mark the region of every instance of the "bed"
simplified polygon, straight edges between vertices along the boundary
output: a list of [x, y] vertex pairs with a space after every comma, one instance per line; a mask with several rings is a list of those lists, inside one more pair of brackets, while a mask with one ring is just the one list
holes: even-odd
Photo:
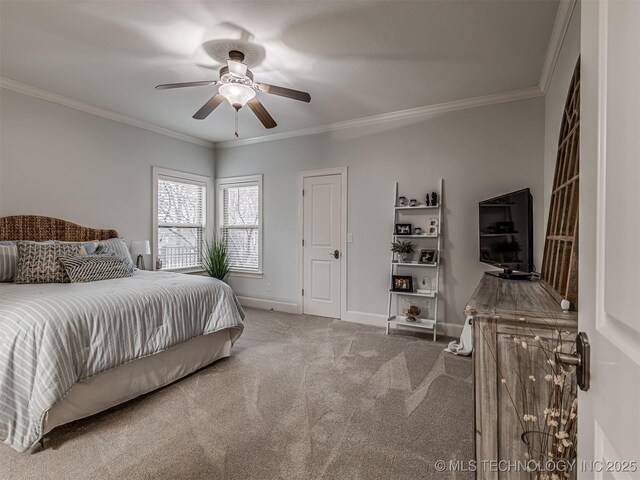
[[[208, 277], [164, 272], [137, 271], [130, 277], [86, 283], [27, 284], [0, 283], [0, 439], [19, 452], [27, 451], [55, 427], [102, 411], [173, 382], [230, 354], [231, 348], [242, 332], [244, 313], [231, 289], [224, 283]], [[0, 240], [63, 241], [73, 242], [118, 238], [117, 231], [91, 229], [58, 219], [34, 216], [0, 217]]]

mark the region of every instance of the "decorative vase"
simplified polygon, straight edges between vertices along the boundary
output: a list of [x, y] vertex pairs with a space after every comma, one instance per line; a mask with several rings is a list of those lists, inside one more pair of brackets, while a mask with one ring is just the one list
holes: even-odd
[[398, 258], [398, 262], [401, 263], [406, 263], [407, 259], [407, 253], [397, 253]]

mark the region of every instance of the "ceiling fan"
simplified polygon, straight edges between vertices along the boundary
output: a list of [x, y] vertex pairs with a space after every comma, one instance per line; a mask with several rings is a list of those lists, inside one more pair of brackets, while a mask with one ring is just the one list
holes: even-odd
[[281, 96], [309, 103], [311, 98], [309, 93], [263, 83], [254, 82], [254, 75], [243, 62], [245, 57], [243, 53], [237, 50], [231, 50], [227, 61], [227, 65], [222, 67], [219, 72], [219, 80], [167, 84], [157, 85], [155, 89], [168, 89], [201, 86], [218, 86], [218, 92], [212, 97], [193, 115], [193, 119], [202, 120], [208, 117], [216, 107], [226, 99], [236, 111], [236, 128], [235, 135], [238, 136], [237, 119], [237, 111], [247, 104], [267, 130], [278, 125], [256, 96], [257, 92]]

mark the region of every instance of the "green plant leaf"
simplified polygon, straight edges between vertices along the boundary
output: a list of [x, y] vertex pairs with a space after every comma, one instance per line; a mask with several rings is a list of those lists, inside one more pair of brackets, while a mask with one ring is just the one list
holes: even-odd
[[223, 281], [228, 274], [230, 269], [226, 244], [221, 240], [214, 237], [213, 239], [205, 240], [204, 244], [202, 262], [202, 266], [209, 276]]
[[409, 241], [397, 241], [392, 243], [391, 251], [395, 253], [404, 253], [409, 254], [414, 253], [415, 249], [415, 245]]

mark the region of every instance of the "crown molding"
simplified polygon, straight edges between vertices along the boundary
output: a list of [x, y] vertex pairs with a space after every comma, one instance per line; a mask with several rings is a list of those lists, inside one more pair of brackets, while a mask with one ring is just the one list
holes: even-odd
[[142, 129], [183, 141], [213, 149], [216, 145], [212, 142], [191, 136], [139, 120], [99, 107], [95, 106], [22, 83], [0, 76], [0, 87], [12, 91], [61, 105], [70, 108]]
[[557, 13], [542, 71], [539, 86], [543, 93], [546, 94], [551, 78], [559, 57], [560, 53], [568, 28], [577, 0], [561, 0]]
[[408, 119], [416, 119], [449, 112], [533, 98], [544, 95], [541, 89], [537, 86], [512, 91], [431, 105], [365, 117], [286, 132], [244, 139], [216, 143], [216, 149], [222, 149], [296, 137], [319, 134], [360, 127], [365, 127], [390, 122]]

